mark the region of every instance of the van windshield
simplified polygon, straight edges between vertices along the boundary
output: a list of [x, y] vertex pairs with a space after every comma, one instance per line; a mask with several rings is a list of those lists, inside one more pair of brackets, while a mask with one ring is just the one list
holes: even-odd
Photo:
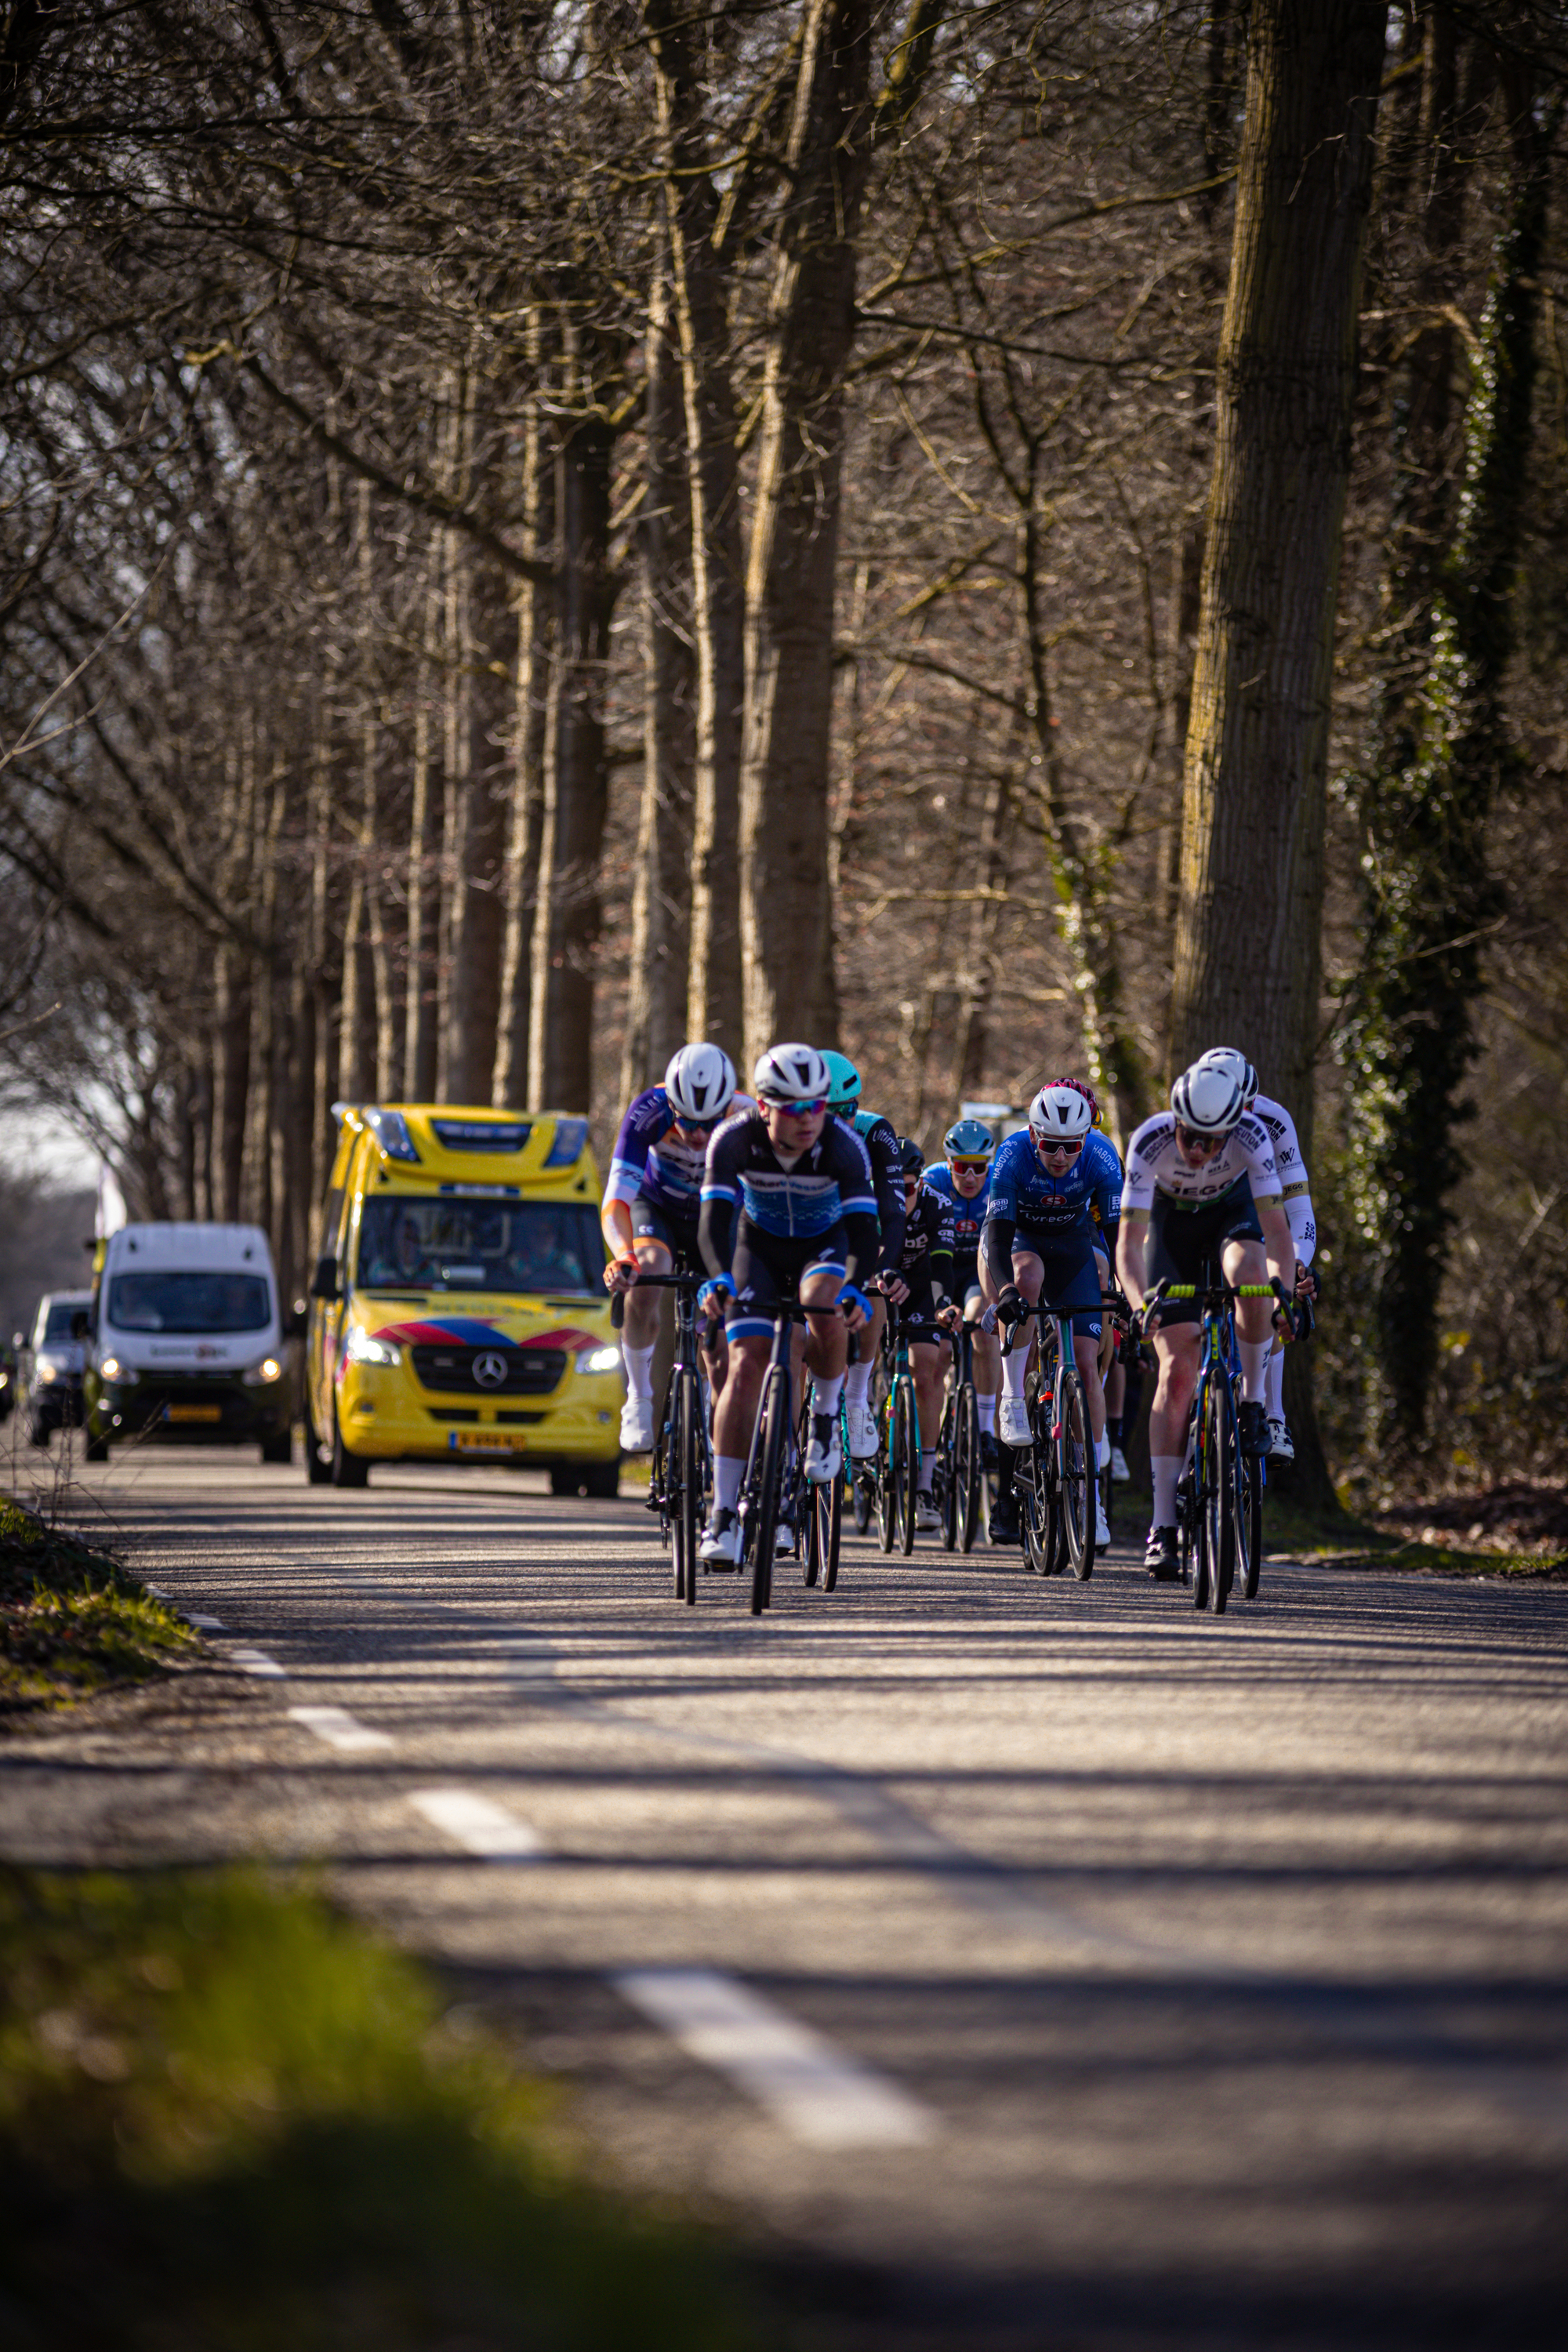
[[86, 1297], [57, 1297], [49, 1303], [44, 1329], [37, 1343], [43, 1347], [65, 1344], [71, 1339], [71, 1325], [73, 1317], [87, 1310], [90, 1301]]
[[109, 1286], [108, 1322], [116, 1329], [189, 1335], [248, 1332], [265, 1328], [270, 1320], [268, 1284], [264, 1277], [250, 1274], [222, 1271], [147, 1271], [116, 1275]]
[[605, 1253], [595, 1214], [591, 1207], [501, 1197], [383, 1198], [366, 1199], [362, 1209], [357, 1275], [360, 1286], [371, 1289], [420, 1288], [503, 1293], [542, 1292], [602, 1296]]

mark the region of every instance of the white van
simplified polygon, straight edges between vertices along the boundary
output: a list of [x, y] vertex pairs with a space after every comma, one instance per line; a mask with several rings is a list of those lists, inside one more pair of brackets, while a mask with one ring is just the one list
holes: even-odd
[[289, 1462], [296, 1398], [276, 1276], [266, 1234], [255, 1225], [165, 1223], [127, 1225], [100, 1243], [95, 1255], [90, 1339], [85, 1389], [88, 1459], [102, 1461], [111, 1444], [133, 1438], [226, 1444], [258, 1442], [263, 1462]]

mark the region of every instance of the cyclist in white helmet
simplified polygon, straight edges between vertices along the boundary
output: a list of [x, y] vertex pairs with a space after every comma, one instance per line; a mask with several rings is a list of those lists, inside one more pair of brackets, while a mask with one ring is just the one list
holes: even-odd
[[[1281, 1181], [1283, 1207], [1295, 1243], [1297, 1267], [1295, 1288], [1298, 1297], [1316, 1298], [1319, 1287], [1316, 1275], [1310, 1271], [1316, 1246], [1316, 1227], [1309, 1179], [1293, 1118], [1281, 1104], [1259, 1094], [1257, 1070], [1237, 1048], [1214, 1048], [1199, 1057], [1202, 1064], [1227, 1069], [1241, 1084], [1246, 1110], [1266, 1127], [1272, 1140], [1277, 1171]], [[1270, 1459], [1288, 1461], [1294, 1459], [1294, 1445], [1284, 1413], [1282, 1387], [1284, 1364], [1283, 1346], [1277, 1340], [1268, 1360], [1266, 1379], [1266, 1406], [1270, 1439]]]
[[823, 1055], [808, 1045], [786, 1043], [761, 1056], [753, 1077], [757, 1105], [726, 1120], [710, 1141], [702, 1182], [699, 1246], [710, 1276], [699, 1303], [723, 1301], [729, 1349], [728, 1371], [714, 1418], [714, 1504], [699, 1555], [713, 1568], [738, 1565], [742, 1547], [737, 1505], [781, 1297], [797, 1296], [807, 1315], [806, 1365], [813, 1376], [813, 1428], [804, 1472], [811, 1482], [829, 1482], [840, 1468], [837, 1425], [850, 1329], [862, 1328], [869, 1303], [856, 1279], [875, 1273], [881, 1242], [870, 1160], [859, 1137], [828, 1112], [829, 1072]]
[[[1294, 1282], [1295, 1255], [1268, 1131], [1246, 1112], [1242, 1087], [1233, 1073], [1197, 1063], [1179, 1076], [1171, 1089], [1171, 1109], [1143, 1122], [1130, 1139], [1116, 1261], [1123, 1288], [1135, 1308], [1159, 1279], [1184, 1285], [1198, 1281], [1205, 1260], [1218, 1257], [1228, 1283]], [[1198, 1363], [1200, 1308], [1194, 1300], [1162, 1304], [1152, 1335], [1159, 1373], [1149, 1430], [1155, 1504], [1144, 1564], [1157, 1581], [1179, 1577], [1175, 1501]], [[1273, 1310], [1267, 1297], [1236, 1302], [1245, 1401], [1237, 1416], [1242, 1451], [1261, 1455], [1269, 1450], [1264, 1400], [1265, 1367], [1272, 1345]]]
[[[655, 1444], [652, 1367], [664, 1291], [636, 1289], [639, 1274], [668, 1275], [678, 1258], [689, 1270], [700, 1270], [697, 1240], [701, 1176], [710, 1136], [733, 1107], [751, 1108], [751, 1097], [737, 1095], [736, 1074], [729, 1055], [715, 1045], [687, 1044], [669, 1061], [662, 1084], [640, 1093], [626, 1109], [617, 1138], [602, 1203], [602, 1225], [612, 1259], [605, 1272], [606, 1288], [627, 1293], [621, 1347], [628, 1390], [621, 1419], [620, 1444], [626, 1452], [647, 1451]], [[722, 1357], [717, 1355], [708, 1366], [716, 1391], [723, 1378]]]

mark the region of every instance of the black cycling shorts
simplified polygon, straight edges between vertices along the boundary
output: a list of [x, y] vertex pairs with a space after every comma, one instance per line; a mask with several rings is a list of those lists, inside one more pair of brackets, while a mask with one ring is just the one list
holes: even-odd
[[1094, 1250], [1089, 1238], [1030, 1230], [1020, 1225], [1015, 1230], [1012, 1245], [1014, 1254], [1031, 1253], [1039, 1257], [1043, 1267], [1041, 1306], [1050, 1313], [1073, 1313], [1075, 1328], [1099, 1338], [1101, 1306], [1100, 1278]]
[[907, 1339], [912, 1344], [935, 1342], [947, 1337], [936, 1321], [936, 1305], [933, 1288], [928, 1280], [922, 1286], [910, 1286], [910, 1295], [900, 1307], [901, 1328]]
[[771, 1337], [780, 1303], [796, 1298], [801, 1279], [822, 1265], [834, 1268], [843, 1276], [847, 1255], [847, 1234], [842, 1222], [811, 1237], [781, 1236], [752, 1224], [743, 1213], [739, 1217], [731, 1270], [737, 1295], [727, 1302], [725, 1315], [727, 1336], [731, 1339], [752, 1336]]
[[684, 1260], [692, 1269], [700, 1269], [701, 1262], [697, 1243], [699, 1217], [696, 1210], [688, 1220], [667, 1206], [654, 1202], [639, 1192], [628, 1206], [634, 1238], [657, 1241], [668, 1247], [678, 1260]]
[[[1156, 1189], [1145, 1247], [1144, 1286], [1146, 1292], [1163, 1278], [1178, 1285], [1197, 1284], [1207, 1263], [1218, 1266], [1226, 1242], [1263, 1240], [1248, 1178], [1245, 1173], [1215, 1199], [1191, 1210]], [[1168, 1325], [1200, 1320], [1201, 1307], [1197, 1300], [1179, 1300], [1160, 1307], [1160, 1322]]]

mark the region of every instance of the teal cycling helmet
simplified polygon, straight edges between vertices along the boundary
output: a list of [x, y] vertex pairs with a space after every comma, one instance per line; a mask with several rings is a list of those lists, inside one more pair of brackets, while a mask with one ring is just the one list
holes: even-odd
[[994, 1139], [989, 1128], [976, 1118], [963, 1118], [948, 1130], [942, 1140], [943, 1155], [949, 1158], [977, 1159], [993, 1157], [995, 1150]]
[[847, 1055], [836, 1050], [829, 1050], [823, 1055], [829, 1072], [828, 1108], [835, 1114], [852, 1112], [858, 1104], [861, 1092], [861, 1078], [858, 1068]]

